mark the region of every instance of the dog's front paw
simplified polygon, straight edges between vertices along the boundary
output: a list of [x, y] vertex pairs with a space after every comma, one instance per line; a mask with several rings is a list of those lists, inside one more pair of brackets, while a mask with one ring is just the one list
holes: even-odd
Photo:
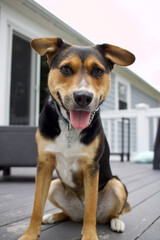
[[18, 239], [19, 240], [38, 240], [38, 236], [33, 236], [26, 234], [23, 235], [23, 236]]
[[82, 232], [82, 239], [80, 240], [98, 240], [98, 236], [97, 235], [96, 230], [92, 229], [92, 231], [89, 227], [87, 228], [83, 228], [81, 234]]
[[54, 214], [48, 214], [43, 216], [42, 224], [54, 224], [52, 223], [56, 222], [54, 218]]
[[121, 220], [117, 218], [113, 218], [110, 223], [111, 229], [113, 231], [120, 232], [124, 232], [125, 228], [125, 223]]
[[38, 239], [40, 236], [41, 230], [41, 226], [37, 225], [39, 226], [34, 226], [36, 225], [32, 226], [32, 228], [29, 227], [25, 233], [24, 232], [24, 236], [23, 234], [18, 240], [38, 240]]
[[84, 235], [81, 240], [98, 240], [98, 239], [97, 235], [87, 236]]

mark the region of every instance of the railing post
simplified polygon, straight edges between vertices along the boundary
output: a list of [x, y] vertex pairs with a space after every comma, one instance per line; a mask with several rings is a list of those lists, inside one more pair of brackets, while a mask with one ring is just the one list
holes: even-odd
[[128, 148], [127, 161], [130, 161], [130, 120], [128, 117]]
[[146, 111], [148, 110], [149, 106], [145, 104], [138, 104], [137, 106], [136, 104], [137, 114], [137, 152], [149, 151], [149, 124], [148, 117], [146, 117]]
[[122, 123], [121, 136], [122, 134], [121, 140], [122, 144], [121, 149], [121, 162], [125, 161], [124, 160], [124, 118], [122, 118]]

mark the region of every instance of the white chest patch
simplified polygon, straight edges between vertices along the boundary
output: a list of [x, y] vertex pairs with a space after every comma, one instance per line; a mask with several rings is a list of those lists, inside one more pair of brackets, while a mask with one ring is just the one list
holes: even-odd
[[[50, 152], [55, 154], [56, 158], [57, 164], [56, 168], [60, 177], [64, 183], [73, 188], [75, 185], [73, 181], [73, 173], [77, 172], [79, 169], [78, 161], [82, 156], [86, 156], [86, 153], [82, 153], [82, 149], [84, 148], [84, 144], [80, 143], [80, 132], [81, 130], [72, 129], [68, 131], [68, 127], [63, 123], [60, 120], [59, 124], [60, 124], [61, 131], [60, 135], [56, 138], [54, 142], [47, 145], [45, 149], [46, 152]], [[69, 137], [70, 135], [70, 139], [68, 139]]]
[[77, 158], [75, 157], [66, 158], [62, 155], [64, 154], [56, 154], [57, 163], [57, 167], [56, 168], [60, 177], [64, 183], [73, 188], [75, 187], [75, 185], [73, 181], [73, 173], [77, 172], [78, 168], [79, 168], [78, 165], [78, 156]]

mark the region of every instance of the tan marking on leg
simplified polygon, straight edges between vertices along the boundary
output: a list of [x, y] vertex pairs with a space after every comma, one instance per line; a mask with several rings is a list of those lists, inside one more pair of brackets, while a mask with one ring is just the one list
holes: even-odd
[[[29, 239], [34, 240], [38, 239], [38, 236], [40, 236], [41, 228], [42, 217], [44, 208], [48, 193], [52, 177], [52, 174], [55, 167], [55, 156], [52, 154], [45, 153], [41, 150], [39, 150], [38, 162], [36, 176], [36, 187], [34, 205], [31, 219], [30, 224], [26, 232], [20, 239], [21, 240]], [[40, 144], [43, 139], [43, 138], [40, 139], [38, 143]]]
[[85, 197], [85, 211], [83, 221], [82, 236], [83, 234], [82, 240], [90, 240], [88, 239], [96, 240], [98, 239], [96, 231], [96, 214], [97, 206], [98, 190], [98, 186], [99, 172], [96, 168], [95, 164], [94, 159], [97, 153], [97, 150], [99, 146], [100, 142], [100, 136], [97, 136], [93, 142], [85, 147], [86, 148], [82, 149], [88, 153], [88, 157], [85, 157], [79, 160], [80, 165], [83, 172], [84, 191]]
[[93, 173], [94, 170], [91, 169], [89, 165], [84, 171], [84, 180], [85, 198], [85, 212], [83, 221], [82, 236], [83, 234], [82, 240], [87, 240], [91, 239], [94, 240], [98, 240], [97, 234], [96, 231], [96, 218], [97, 202], [98, 190], [98, 186], [99, 172], [97, 171]]

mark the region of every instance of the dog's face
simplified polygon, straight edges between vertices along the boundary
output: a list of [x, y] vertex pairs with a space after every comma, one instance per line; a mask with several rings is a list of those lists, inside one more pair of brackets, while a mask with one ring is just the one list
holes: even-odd
[[48, 80], [48, 85], [50, 92], [59, 105], [66, 110], [70, 118], [72, 126], [79, 129], [83, 129], [87, 127], [90, 119], [91, 113], [95, 111], [104, 100], [109, 92], [110, 86], [110, 73], [115, 63], [122, 66], [127, 66], [133, 63], [135, 59], [134, 55], [126, 50], [115, 46], [106, 44], [93, 46], [94, 47], [85, 47], [73, 46], [64, 42], [58, 38], [41, 38], [35, 39], [31, 42], [33, 49], [41, 55], [47, 54], [48, 62], [50, 69]]

